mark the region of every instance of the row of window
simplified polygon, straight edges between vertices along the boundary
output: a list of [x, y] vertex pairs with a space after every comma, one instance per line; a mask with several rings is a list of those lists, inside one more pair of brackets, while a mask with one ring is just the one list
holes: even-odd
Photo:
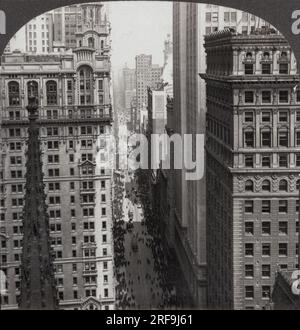
[[[279, 191], [282, 192], [288, 192], [289, 190], [288, 185], [288, 181], [284, 179], [283, 179], [279, 181]], [[267, 179], [262, 182], [261, 190], [265, 192], [271, 192], [271, 181]], [[254, 182], [250, 179], [245, 182], [245, 191], [248, 192], [254, 192]], [[300, 181], [300, 180], [297, 180], [296, 186], [299, 191]]]
[[[289, 251], [289, 244], [287, 243], [278, 243], [277, 249], [278, 248], [277, 252], [279, 257], [288, 257]], [[261, 255], [264, 257], [270, 257], [272, 252], [272, 244], [270, 243], [262, 243], [261, 246]], [[253, 243], [246, 243], [244, 247], [245, 255], [245, 257], [253, 257], [255, 253], [255, 244]], [[299, 246], [297, 242], [295, 245], [295, 256], [297, 256], [299, 251]]]
[[[260, 231], [262, 235], [266, 236], [270, 236], [272, 231], [272, 222], [270, 221], [262, 221]], [[278, 224], [278, 233], [281, 235], [288, 235], [289, 231], [289, 223], [286, 221], [279, 221]], [[252, 221], [248, 221], [246, 222], [245, 223], [245, 234], [253, 236], [255, 232], [255, 223]], [[295, 233], [299, 233], [299, 223], [297, 220], [296, 225], [296, 232], [292, 232]], [[275, 227], [274, 225], [273, 223], [273, 227]]]
[[[273, 74], [272, 65], [271, 63], [261, 63], [261, 73], [264, 75], [268, 75]], [[245, 75], [254, 75], [255, 73], [255, 69], [256, 65], [252, 63], [245, 63], [244, 66], [244, 71]], [[289, 63], [279, 63], [279, 74], [289, 74]]]
[[[96, 297], [96, 289], [91, 289], [93, 290], [88, 289], [90, 290], [85, 290], [85, 296], [86, 298], [91, 297]], [[64, 292], [60, 291], [58, 293], [58, 299], [60, 300], [64, 300]], [[74, 290], [73, 293], [73, 299], [79, 299], [78, 291], [76, 290]], [[108, 289], [104, 289], [104, 297], [107, 298], [109, 297], [109, 293]], [[106, 309], [109, 309], [109, 306], [106, 306]], [[97, 307], [92, 307], [95, 308]]]
[[[261, 203], [256, 203], [254, 209], [254, 201], [252, 200], [246, 200], [244, 203], [244, 212], [249, 214], [253, 214], [255, 209], [255, 212], [260, 212], [265, 214], [269, 214], [272, 212], [271, 211], [275, 213], [288, 213], [289, 209], [288, 207], [289, 201], [287, 200], [278, 200], [278, 203], [276, 203], [276, 210], [275, 207], [275, 203], [271, 203], [271, 200], [261, 200]], [[299, 205], [298, 203], [297, 209], [299, 210]]]
[[[84, 265], [84, 270], [87, 271], [96, 271], [96, 263], [94, 262], [85, 262]], [[64, 272], [63, 265], [61, 264], [55, 264], [54, 266], [54, 270], [56, 274], [59, 274]], [[78, 270], [78, 265], [75, 263], [73, 263], [72, 266], [72, 272], [77, 272]], [[103, 270], [108, 270], [108, 263], [109, 262], [105, 261], [103, 263]]]
[[[272, 136], [273, 138], [273, 131], [269, 128], [262, 128], [260, 134], [260, 147], [263, 148], [271, 148], [275, 146], [274, 143]], [[279, 129], [277, 133], [277, 146], [282, 147], [290, 147], [290, 133], [286, 128], [284, 129]], [[244, 131], [244, 148], [255, 148], [256, 146], [255, 140], [256, 134], [255, 129], [248, 128], [248, 129]], [[300, 146], [300, 131], [296, 131], [294, 134], [294, 143], [295, 147]]]
[[[269, 286], [265, 285], [261, 287], [261, 297], [264, 299], [268, 299], [268, 301], [271, 297], [271, 286]], [[245, 286], [245, 298], [248, 299], [254, 299], [254, 286]]]
[[[290, 101], [290, 91], [288, 90], [279, 90], [279, 95], [278, 100], [279, 104], [288, 104]], [[244, 103], [247, 104], [254, 104], [257, 96], [255, 91], [253, 91], [247, 90], [249, 91], [244, 91]], [[266, 90], [261, 92], [259, 98], [260, 96], [261, 103], [265, 104], [269, 104], [272, 103], [272, 92], [274, 92], [270, 90]], [[300, 102], [300, 95], [297, 91], [297, 102]], [[274, 95], [273, 93], [273, 97], [275, 97]]]
[[[278, 164], [280, 168], [288, 168], [289, 166], [289, 162], [290, 158], [288, 154], [279, 154], [278, 157]], [[260, 165], [265, 168], [269, 168], [272, 166], [273, 160], [272, 155], [264, 154], [262, 155], [261, 156], [261, 163]], [[251, 154], [252, 155], [245, 155], [244, 158], [244, 163], [245, 167], [252, 168], [254, 168], [255, 160], [255, 155]], [[295, 157], [296, 162], [295, 163], [296, 167], [300, 167], [300, 154], [296, 154]]]
[[[262, 110], [261, 113], [260, 118], [262, 123], [271, 123], [272, 121], [272, 110]], [[255, 111], [248, 110], [244, 112], [244, 122], [248, 124], [253, 123], [254, 123], [255, 115]], [[288, 123], [289, 121], [289, 112], [285, 110], [280, 110], [278, 113], [278, 122], [281, 123]], [[296, 117], [295, 115], [296, 122], [300, 122], [300, 111], [296, 111]], [[300, 98], [299, 96], [299, 100], [300, 102]]]
[[[79, 84], [80, 88], [80, 104], [85, 105], [92, 104], [92, 89], [93, 83], [92, 70], [86, 66], [84, 69], [80, 70], [80, 80]], [[8, 84], [8, 96], [9, 106], [21, 106], [20, 87], [18, 82], [14, 81], [10, 81]], [[58, 105], [58, 90], [56, 81], [51, 80], [46, 82], [46, 95], [47, 105]], [[27, 89], [28, 97], [33, 96], [38, 100], [39, 96], [39, 86], [38, 82], [34, 81], [28, 81], [27, 84]], [[72, 80], [67, 80], [67, 91], [69, 92], [73, 90], [73, 84]], [[103, 94], [99, 94], [99, 104], [104, 104], [104, 98]], [[99, 80], [99, 86], [98, 84], [99, 91], [103, 91], [103, 80]], [[68, 104], [72, 104], [73, 99], [72, 95], [68, 95]], [[29, 98], [28, 101], [29, 104]]]

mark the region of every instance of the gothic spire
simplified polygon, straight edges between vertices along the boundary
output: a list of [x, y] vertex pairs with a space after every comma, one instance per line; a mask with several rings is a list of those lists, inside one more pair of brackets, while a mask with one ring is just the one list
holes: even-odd
[[49, 236], [49, 220], [47, 216], [43, 179], [41, 156], [39, 137], [39, 128], [37, 123], [38, 115], [37, 111], [38, 107], [36, 98], [30, 95], [29, 100], [29, 106], [27, 107], [29, 119], [28, 140], [26, 171], [25, 204], [23, 212], [23, 232], [24, 230], [21, 272], [21, 293], [19, 305], [20, 309], [33, 310], [42, 310], [40, 309], [53, 310], [58, 306], [56, 293], [54, 273]]

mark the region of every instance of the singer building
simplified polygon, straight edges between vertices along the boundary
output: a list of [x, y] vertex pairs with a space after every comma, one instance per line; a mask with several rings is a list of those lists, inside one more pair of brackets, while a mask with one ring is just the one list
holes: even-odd
[[103, 151], [106, 139], [112, 134], [110, 43], [110, 24], [101, 12], [103, 5], [98, 4], [80, 6], [82, 18], [76, 29], [76, 46], [66, 52], [61, 45], [58, 52], [40, 55], [17, 52], [6, 54], [2, 57], [0, 72], [1, 94], [1, 137], [0, 152], [1, 156], [0, 171], [1, 178], [0, 213], [0, 232], [8, 237], [1, 241], [1, 268], [6, 276], [6, 291], [1, 293], [1, 307], [9, 309], [17, 308], [20, 285], [20, 265], [22, 248], [22, 210], [24, 202], [26, 143], [28, 123], [27, 110], [29, 91], [32, 90], [39, 101], [39, 113], [40, 135], [45, 188], [47, 199], [52, 248], [55, 259], [55, 273], [60, 309], [113, 309], [115, 296], [113, 270], [111, 191], [111, 182], [112, 172], [103, 165], [106, 160]]
[[208, 303], [211, 308], [222, 309], [266, 309], [271, 307], [271, 297], [276, 273], [279, 269], [294, 270], [297, 266], [299, 224], [298, 219], [299, 206], [298, 199], [300, 160], [300, 91], [295, 58], [290, 47], [284, 38], [273, 30], [262, 29], [249, 35], [238, 34], [227, 31], [214, 34], [205, 38], [205, 46], [207, 54], [207, 73], [202, 75], [207, 85], [207, 217]]

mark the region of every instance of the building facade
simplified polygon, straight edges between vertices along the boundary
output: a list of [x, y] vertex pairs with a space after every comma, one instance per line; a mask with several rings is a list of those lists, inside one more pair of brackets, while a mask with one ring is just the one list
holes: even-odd
[[[28, 119], [26, 108], [28, 103], [29, 87], [33, 88], [34, 97], [38, 97], [40, 134], [44, 179], [50, 225], [51, 242], [55, 259], [55, 273], [60, 309], [113, 309], [115, 297], [113, 269], [114, 265], [113, 258], [111, 202], [111, 167], [107, 168], [104, 150], [106, 140], [112, 133], [110, 42], [110, 27], [101, 20], [94, 26], [87, 16], [82, 25], [82, 30], [76, 34], [77, 48], [67, 53], [40, 55], [32, 55], [17, 53], [5, 55], [2, 59], [0, 74], [2, 90], [1, 105], [1, 172], [0, 230], [9, 237], [1, 248], [1, 267], [6, 275], [6, 293], [1, 296], [2, 308], [12, 309], [17, 307], [20, 285], [20, 257], [22, 250], [22, 216], [25, 176], [25, 160]], [[102, 5], [87, 5], [88, 13], [94, 17]]]
[[[197, 74], [206, 72], [206, 56], [204, 46], [204, 37], [219, 30], [230, 29], [244, 34], [249, 33], [259, 27], [268, 27], [267, 23], [250, 14], [229, 8], [206, 4], [194, 4], [174, 3], [173, 9], [174, 77], [174, 85], [173, 116], [174, 127], [168, 127], [180, 135], [189, 134], [205, 134], [206, 92], [205, 81]], [[177, 236], [177, 253], [183, 271], [190, 286], [190, 291], [193, 295], [194, 304], [201, 308], [206, 306], [206, 212], [205, 208], [206, 202], [206, 179], [189, 182], [185, 180], [185, 170], [179, 171], [175, 170], [173, 179], [175, 204], [174, 215], [175, 232]], [[193, 143], [190, 153], [194, 158], [196, 153], [196, 143]]]
[[276, 272], [279, 266], [282, 270], [292, 270], [298, 267], [298, 247], [299, 223], [298, 219], [299, 205], [298, 197], [300, 156], [299, 152], [300, 138], [299, 124], [300, 118], [300, 93], [298, 89], [299, 78], [297, 74], [296, 61], [290, 46], [281, 35], [271, 30], [259, 30], [250, 35], [227, 32], [221, 32], [206, 37], [205, 44], [207, 55], [207, 73], [201, 76], [205, 79], [207, 87], [207, 139], [206, 143], [207, 191], [207, 249], [208, 299], [209, 307], [219, 309], [262, 309], [269, 305]]
[[152, 65], [152, 55], [141, 54], [136, 56], [135, 61], [136, 59], [136, 70], [135, 68], [136, 76], [136, 87], [137, 109], [138, 115], [142, 126], [145, 126], [146, 119], [147, 115], [148, 93], [148, 87], [152, 88], [157, 86], [156, 85], [161, 82], [162, 68], [157, 65]]

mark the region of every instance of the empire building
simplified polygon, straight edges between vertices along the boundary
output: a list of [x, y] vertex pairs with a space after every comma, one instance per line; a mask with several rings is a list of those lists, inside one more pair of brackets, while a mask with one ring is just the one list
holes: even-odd
[[299, 204], [300, 134], [300, 93], [295, 56], [285, 38], [273, 30], [257, 30], [249, 35], [228, 32], [219, 32], [205, 37], [205, 47], [207, 55], [207, 72], [201, 76], [207, 83], [207, 139], [206, 143], [207, 193], [207, 252], [208, 302], [210, 308], [219, 309], [269, 309], [272, 303], [271, 296], [277, 271], [282, 270], [292, 271], [298, 267]]

